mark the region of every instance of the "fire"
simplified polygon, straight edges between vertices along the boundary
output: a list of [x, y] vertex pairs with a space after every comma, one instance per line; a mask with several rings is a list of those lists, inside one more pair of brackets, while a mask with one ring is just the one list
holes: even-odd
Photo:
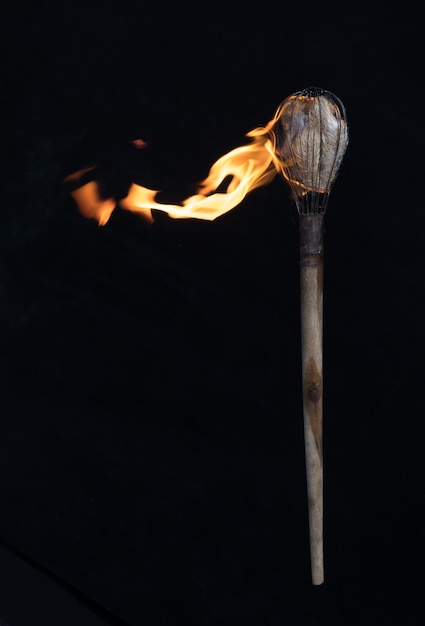
[[[273, 119], [265, 126], [254, 129], [245, 135], [252, 140], [248, 145], [237, 147], [218, 159], [212, 166], [207, 176], [199, 185], [198, 193], [187, 198], [180, 204], [166, 204], [155, 201], [159, 191], [135, 184], [131, 185], [127, 196], [118, 202], [121, 208], [140, 214], [152, 221], [152, 210], [163, 211], [173, 218], [195, 218], [205, 220], [213, 220], [229, 211], [241, 203], [247, 194], [254, 189], [267, 184], [272, 180], [280, 168], [275, 152], [276, 141], [273, 128], [280, 114], [279, 108]], [[100, 225], [106, 224], [118, 203], [112, 198], [102, 198], [97, 181], [89, 181], [71, 192], [80, 211], [85, 217], [96, 219]], [[94, 168], [86, 168], [68, 176], [65, 180], [75, 183], [88, 171]], [[231, 179], [224, 192], [216, 191], [227, 179]], [[139, 149], [146, 145], [143, 140], [139, 139], [132, 143]]]
[[[71, 192], [71, 194], [79, 208], [81, 214], [88, 218], [93, 218], [97, 220], [100, 226], [107, 223], [112, 213], [116, 207], [115, 201], [111, 198], [103, 200], [100, 195], [99, 188], [96, 181], [92, 181]], [[71, 180], [68, 176], [68, 180]]]
[[[257, 135], [251, 145], [237, 148], [218, 159], [211, 168], [207, 177], [200, 185], [199, 193], [189, 197], [183, 201], [182, 205], [164, 204], [156, 202], [155, 198], [158, 192], [136, 184], [132, 185], [127, 196], [120, 204], [124, 209], [136, 212], [141, 210], [152, 209], [165, 211], [171, 218], [196, 218], [206, 220], [213, 220], [232, 209], [240, 203], [248, 192], [271, 181], [277, 171], [271, 166], [274, 147], [272, 140], [265, 135]], [[232, 177], [225, 193], [214, 192], [228, 177]]]

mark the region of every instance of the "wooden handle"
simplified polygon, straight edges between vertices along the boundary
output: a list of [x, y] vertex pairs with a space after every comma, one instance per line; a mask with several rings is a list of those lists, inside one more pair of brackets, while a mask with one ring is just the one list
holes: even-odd
[[[303, 406], [305, 448], [309, 517], [312, 581], [315, 586], [324, 583], [323, 537], [323, 459], [322, 436], [323, 402], [323, 349], [322, 345], [323, 325], [323, 249], [321, 238], [318, 246], [313, 242], [321, 233], [321, 227], [311, 241], [311, 230], [307, 242], [302, 229], [300, 229], [301, 243], [300, 272], [302, 372]], [[303, 218], [321, 218], [321, 215], [307, 216], [300, 215], [304, 230], [307, 222]]]

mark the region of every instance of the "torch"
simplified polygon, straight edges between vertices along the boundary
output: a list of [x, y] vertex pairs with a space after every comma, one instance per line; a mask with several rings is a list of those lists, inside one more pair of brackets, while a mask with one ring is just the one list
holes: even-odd
[[276, 139], [276, 155], [282, 172], [291, 188], [299, 216], [301, 334], [303, 411], [311, 558], [312, 583], [318, 586], [324, 582], [323, 543], [323, 457], [322, 434], [323, 398], [323, 350], [322, 346], [323, 324], [323, 234], [324, 216], [331, 188], [335, 180], [348, 143], [348, 133], [345, 109], [340, 100], [330, 92], [315, 88], [310, 88], [294, 94], [284, 100], [277, 115], [277, 123], [274, 128]]
[[[207, 177], [200, 185], [198, 193], [185, 199], [181, 204], [163, 204], [156, 201], [158, 191], [133, 183], [126, 197], [119, 201], [120, 207], [143, 215], [153, 221], [152, 209], [163, 211], [173, 218], [194, 218], [212, 220], [227, 212], [240, 203], [248, 192], [271, 181], [280, 170], [291, 187], [299, 215], [300, 249], [300, 273], [303, 403], [312, 577], [313, 584], [320, 585], [324, 582], [323, 563], [323, 465], [322, 442], [322, 399], [323, 393], [322, 368], [323, 268], [323, 221], [330, 191], [335, 180], [348, 143], [348, 134], [345, 110], [340, 100], [331, 93], [322, 89], [310, 88], [291, 95], [283, 102], [267, 125], [250, 131], [251, 144], [234, 149], [216, 161], [211, 168]], [[101, 225], [106, 224], [117, 203], [113, 198], [102, 198], [97, 180], [84, 183], [84, 175], [94, 168], [88, 167], [65, 178], [77, 186], [72, 193], [83, 215], [96, 218]], [[229, 176], [231, 180], [225, 192], [217, 192], [220, 186]], [[145, 141], [137, 140], [136, 147], [146, 147]]]

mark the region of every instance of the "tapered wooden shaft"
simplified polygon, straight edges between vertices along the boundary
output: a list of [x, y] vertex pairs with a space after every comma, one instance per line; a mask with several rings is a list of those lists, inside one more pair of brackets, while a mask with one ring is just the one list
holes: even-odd
[[323, 369], [322, 345], [323, 325], [323, 214], [316, 215], [300, 215], [300, 286], [301, 308], [302, 378], [304, 430], [308, 498], [312, 581], [315, 586], [324, 583], [323, 542], [323, 460], [322, 443], [323, 383], [322, 375]]

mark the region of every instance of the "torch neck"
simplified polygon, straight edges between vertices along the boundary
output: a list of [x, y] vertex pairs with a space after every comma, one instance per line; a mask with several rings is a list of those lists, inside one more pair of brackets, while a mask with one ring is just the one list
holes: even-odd
[[318, 214], [299, 214], [300, 251], [301, 257], [308, 255], [315, 255], [323, 253], [323, 235], [324, 213]]

